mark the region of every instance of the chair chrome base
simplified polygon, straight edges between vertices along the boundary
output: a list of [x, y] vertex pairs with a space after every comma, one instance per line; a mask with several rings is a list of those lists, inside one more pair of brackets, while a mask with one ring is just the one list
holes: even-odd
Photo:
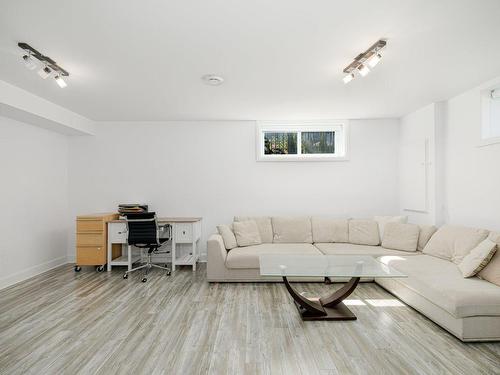
[[151, 268], [156, 268], [166, 270], [168, 276], [171, 275], [171, 271], [168, 267], [157, 265], [159, 264], [152, 263], [151, 258], [152, 254], [148, 254], [148, 258], [147, 262], [140, 266], [133, 268], [130, 270], [125, 272], [123, 276], [124, 279], [127, 279], [129, 273], [142, 269], [145, 269], [144, 276], [143, 274], [142, 282], [146, 282], [147, 280], [147, 276]]

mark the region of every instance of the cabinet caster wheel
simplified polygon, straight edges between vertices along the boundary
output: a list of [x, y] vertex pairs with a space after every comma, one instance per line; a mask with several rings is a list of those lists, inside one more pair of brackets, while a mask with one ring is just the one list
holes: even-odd
[[100, 265], [102, 266], [96, 266], [96, 271], [99, 272], [103, 272], [104, 270], [104, 266]]
[[128, 279], [128, 274], [124, 274], [123, 277], [123, 279]]
[[74, 268], [75, 273], [76, 272], [80, 272], [81, 271], [81, 267], [76, 265]]
[[142, 278], [141, 282], [142, 281], [144, 284], [147, 280], [147, 279], [146, 277]]

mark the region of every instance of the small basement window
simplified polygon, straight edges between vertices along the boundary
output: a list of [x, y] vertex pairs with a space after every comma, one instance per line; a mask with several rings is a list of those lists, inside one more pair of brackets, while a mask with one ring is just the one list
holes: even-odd
[[482, 114], [482, 118], [481, 141], [482, 145], [486, 145], [494, 143], [500, 143], [500, 87], [496, 87], [494, 88], [482, 91], [481, 96]]
[[347, 121], [333, 122], [334, 121], [303, 122], [269, 122], [259, 122], [257, 126], [257, 160], [262, 161], [285, 161], [346, 160], [347, 154]]

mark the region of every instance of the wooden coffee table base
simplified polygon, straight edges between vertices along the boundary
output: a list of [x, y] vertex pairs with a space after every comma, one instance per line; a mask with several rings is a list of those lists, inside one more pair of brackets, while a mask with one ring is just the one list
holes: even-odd
[[294, 300], [296, 306], [301, 316], [304, 321], [319, 320], [356, 320], [357, 318], [345, 305], [342, 301], [350, 295], [359, 283], [360, 277], [352, 277], [349, 282], [329, 296], [320, 298], [307, 298], [297, 292], [290, 284], [286, 277], [283, 276], [283, 280], [288, 291]]

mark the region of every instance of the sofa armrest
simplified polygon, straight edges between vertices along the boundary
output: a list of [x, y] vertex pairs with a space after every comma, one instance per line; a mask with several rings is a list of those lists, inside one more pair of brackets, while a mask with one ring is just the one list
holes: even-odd
[[217, 234], [212, 234], [209, 238], [207, 242], [207, 277], [208, 281], [215, 280], [219, 280], [224, 279], [226, 269], [225, 262], [227, 255], [227, 251], [225, 248], [223, 240], [221, 235]]

